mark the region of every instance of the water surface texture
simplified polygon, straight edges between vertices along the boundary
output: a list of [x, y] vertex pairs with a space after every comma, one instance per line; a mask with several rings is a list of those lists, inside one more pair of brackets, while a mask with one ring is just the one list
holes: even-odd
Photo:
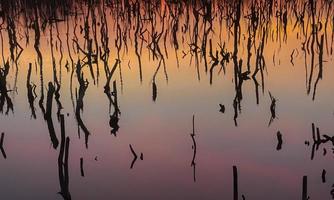
[[89, 200], [93, 199], [216, 200], [220, 199], [243, 200], [281, 199], [324, 200], [334, 198], [334, 172], [333, 168], [334, 144], [334, 81], [333, 54], [334, 30], [334, 1], [324, 0], [248, 0], [243, 1], [215, 0], [144, 0], [57, 0], [1, 0], [0, 8], [0, 199], [8, 200], [25, 199], [70, 199]]

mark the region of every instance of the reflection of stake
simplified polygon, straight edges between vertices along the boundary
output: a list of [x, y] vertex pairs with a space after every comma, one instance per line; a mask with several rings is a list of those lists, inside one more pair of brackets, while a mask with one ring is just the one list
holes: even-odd
[[[238, 200], [239, 198], [238, 180], [238, 171], [237, 166], [233, 166], [233, 200]], [[243, 200], [245, 200], [246, 199], [244, 194], [241, 195], [241, 196]]]
[[6, 159], [7, 157], [3, 147], [4, 136], [4, 132], [1, 133], [0, 145], [0, 149], [4, 158]]
[[234, 200], [238, 200], [238, 174], [237, 167], [235, 166], [233, 166], [233, 198]]
[[302, 196], [302, 200], [308, 200], [309, 198], [307, 194], [307, 176], [303, 176], [303, 181]]
[[81, 176], [84, 177], [84, 173], [83, 164], [83, 159], [81, 156], [80, 161], [80, 168]]
[[64, 115], [61, 114], [60, 116], [61, 132], [61, 136], [59, 153], [58, 158], [58, 171], [60, 187], [61, 191], [59, 193], [63, 198], [65, 200], [71, 200], [71, 195], [69, 189], [69, 181], [68, 164], [69, 148], [70, 142], [70, 138], [66, 137]]
[[282, 146], [282, 133], [281, 135], [280, 131], [277, 132], [277, 137], [278, 143], [276, 149], [277, 151], [281, 150]]
[[322, 174], [321, 178], [322, 176], [322, 183], [326, 183], [326, 171], [327, 170], [323, 169]]
[[192, 168], [193, 166], [193, 179], [195, 183], [196, 181], [196, 165], [195, 158], [196, 160], [197, 147], [195, 139], [195, 127], [194, 123], [195, 115], [193, 115], [192, 124], [192, 126], [193, 130], [191, 134], [190, 133], [193, 143], [192, 147], [193, 151], [193, 157], [191, 163]]

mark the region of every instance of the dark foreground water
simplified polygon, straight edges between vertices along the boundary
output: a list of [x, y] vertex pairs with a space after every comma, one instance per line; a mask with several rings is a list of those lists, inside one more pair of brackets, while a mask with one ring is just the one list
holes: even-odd
[[329, 1], [179, 1], [92, 1], [4, 1], [0, 3], [1, 44], [0, 73], [0, 133], [4, 133], [0, 141], [0, 199], [181, 199], [256, 199], [309, 199], [319, 200], [332, 199], [334, 179], [333, 163], [334, 141], [334, 111], [333, 24], [333, 3]]

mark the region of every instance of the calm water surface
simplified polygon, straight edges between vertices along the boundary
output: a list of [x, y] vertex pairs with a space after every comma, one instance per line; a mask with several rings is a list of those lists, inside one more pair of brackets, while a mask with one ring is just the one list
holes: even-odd
[[[1, 50], [0, 133], [4, 132], [0, 165], [0, 199], [213, 199], [284, 199], [303, 199], [303, 176], [307, 177], [306, 195], [313, 199], [332, 199], [334, 179], [333, 163], [334, 107], [334, 74], [332, 50], [333, 44], [333, 4], [328, 1], [235, 1], [182, 1], [178, 3], [167, 1], [155, 1], [149, 2], [132, 0], [115, 2], [67, 1], [56, 3], [14, 1], [1, 3]], [[60, 131], [63, 117], [64, 132]], [[312, 135], [312, 123], [314, 131], [314, 139]]]

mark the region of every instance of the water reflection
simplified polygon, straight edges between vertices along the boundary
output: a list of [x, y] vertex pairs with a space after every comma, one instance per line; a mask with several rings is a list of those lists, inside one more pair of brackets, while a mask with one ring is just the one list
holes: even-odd
[[53, 97], [55, 92], [55, 88], [53, 84], [50, 81], [48, 84], [48, 88], [46, 106], [46, 110], [44, 109], [43, 104], [40, 104], [42, 112], [44, 113], [44, 118], [47, 123], [49, 133], [52, 144], [54, 149], [56, 149], [58, 146], [59, 142], [55, 132], [55, 130], [52, 118], [52, 113]]
[[[0, 95], [1, 93], [0, 100], [0, 111], [2, 114], [4, 110], [6, 115], [11, 111], [14, 112], [14, 106], [12, 101], [8, 94], [11, 90], [7, 89], [7, 78], [9, 71], [10, 66], [8, 60], [0, 70]], [[4, 109], [5, 103], [6, 105], [5, 111]]]
[[84, 123], [81, 117], [81, 111], [83, 111], [84, 105], [83, 101], [86, 91], [88, 87], [89, 83], [87, 79], [85, 81], [82, 71], [83, 66], [80, 63], [80, 61], [78, 61], [76, 67], [76, 74], [79, 85], [79, 88], [77, 92], [76, 93], [76, 103], [75, 114], [78, 125], [78, 134], [80, 137], [80, 129], [84, 132], [85, 138], [85, 145], [87, 149], [88, 147], [88, 138], [90, 134], [89, 130], [88, 129]]
[[5, 136], [4, 132], [1, 133], [0, 144], [0, 149], [2, 154], [5, 159], [7, 158], [6, 151], [5, 153], [4, 146], [4, 136]]
[[[143, 153], [136, 152], [132, 144], [150, 155], [150, 161], [135, 166], [139, 176], [147, 174], [145, 170], [157, 170], [156, 174], [148, 184], [163, 188], [163, 184], [180, 185], [187, 189], [194, 188], [194, 194], [174, 189], [180, 193], [179, 199], [196, 198], [196, 194], [210, 194], [202, 184], [221, 185], [211, 176], [225, 178], [220, 161], [229, 166], [236, 161], [241, 162], [239, 167], [246, 167], [245, 184], [256, 175], [278, 178], [280, 172], [289, 186], [276, 186], [285, 189], [289, 198], [300, 197], [300, 174], [296, 175], [290, 159], [301, 152], [298, 148], [304, 146], [294, 139], [306, 136], [294, 131], [313, 120], [322, 121], [326, 129], [330, 129], [331, 121], [325, 113], [333, 107], [331, 70], [334, 36], [333, 1], [289, 1], [259, 0], [245, 1], [211, 0], [193, 1], [85, 0], [42, 1], [20, 0], [13, 1], [3, 0], [0, 4], [0, 34], [1, 38], [0, 97], [1, 127], [6, 133], [6, 149], [28, 144], [25, 148], [29, 151], [51, 141], [53, 149], [58, 149], [58, 172], [61, 196], [65, 199], [72, 199], [69, 189], [71, 161], [80, 159], [80, 176], [90, 180], [102, 178], [99, 173], [92, 173], [92, 168], [101, 167], [101, 172], [108, 169], [92, 164], [85, 154], [101, 154], [101, 165], [108, 166], [113, 162], [113, 175], [118, 171], [127, 178], [126, 183], [131, 182], [122, 164], [123, 152], [127, 152], [121, 144], [128, 144], [132, 155], [130, 170], [139, 159], [143, 161]], [[328, 144], [334, 144], [334, 137], [326, 134], [321, 135], [319, 128], [312, 124], [312, 142], [304, 142], [311, 147], [312, 166], [307, 168], [310, 185], [315, 183], [311, 171], [320, 167], [322, 182], [326, 182], [327, 171], [322, 166], [329, 161], [315, 160], [317, 151], [321, 149], [324, 156], [328, 154]], [[196, 129], [203, 133], [199, 139], [195, 134], [195, 115], [192, 119], [191, 152], [192, 184], [182, 179], [189, 170], [183, 162], [189, 158], [185, 146], [190, 138], [183, 138], [181, 133], [185, 131], [187, 118], [194, 112], [202, 119], [196, 122]], [[239, 199], [237, 166], [233, 166], [233, 199]], [[76, 137], [72, 136], [73, 126], [77, 128], [79, 140], [84, 135], [84, 149], [80, 149]], [[275, 141], [270, 144], [263, 133], [277, 130]], [[76, 185], [82, 184], [73, 172], [73, 195], [80, 196]], [[302, 199], [308, 199], [307, 176], [304, 175]], [[33, 144], [20, 139], [19, 133], [24, 132], [37, 142]], [[316, 186], [314, 198], [324, 199], [323, 188]], [[45, 123], [47, 127], [39, 137], [33, 134]], [[0, 147], [3, 157], [7, 158], [3, 144], [4, 132], [1, 136]], [[64, 115], [67, 111], [69, 133], [65, 134]], [[26, 130], [16, 124], [35, 124]], [[261, 152], [268, 152], [269, 157], [255, 157]], [[244, 192], [255, 193], [250, 185]], [[298, 166], [304, 166], [304, 160], [297, 160]], [[140, 190], [146, 200], [148, 191]], [[220, 194], [216, 189], [214, 194], [215, 200]], [[102, 193], [109, 190], [100, 185]], [[62, 125], [58, 134], [57, 121]], [[19, 152], [13, 152], [13, 159], [18, 156]], [[42, 139], [48, 130], [47, 141]], [[118, 138], [110, 141], [110, 134]], [[169, 192], [157, 190], [165, 196]], [[73, 151], [69, 152], [70, 138]], [[129, 195], [118, 187], [121, 194]], [[276, 157], [283, 154], [286, 160]], [[166, 179], [167, 170], [172, 175]], [[168, 153], [170, 159], [164, 159]], [[138, 188], [145, 188], [145, 183]], [[29, 116], [28, 120], [21, 116]], [[285, 198], [277, 195], [278, 199]]]
[[[104, 87], [104, 92], [106, 95], [108, 99], [109, 103], [109, 113], [110, 117], [109, 124], [111, 128], [111, 134], [115, 136], [119, 129], [119, 124], [118, 126], [120, 112], [118, 104], [117, 93], [117, 88], [116, 81], [113, 81], [113, 91], [111, 91], [110, 86], [110, 82], [113, 75], [120, 61], [118, 60], [117, 59], [111, 71], [109, 71], [109, 69], [106, 62], [105, 61], [106, 79], [107, 79], [106, 83]], [[112, 106], [114, 110], [112, 114], [111, 113], [111, 106]]]
[[60, 115], [61, 133], [61, 139], [59, 153], [58, 160], [58, 164], [59, 182], [61, 191], [59, 192], [64, 199], [65, 200], [69, 200], [71, 199], [71, 195], [69, 191], [69, 173], [68, 166], [70, 138], [66, 137], [64, 115]]
[[[131, 144], [129, 144], [130, 149], [133, 156], [133, 159], [131, 163], [130, 168], [131, 170], [133, 168], [136, 161], [137, 161], [138, 157], [137, 153], [135, 152]], [[140, 160], [143, 160], [143, 153], [141, 153], [140, 156]]]
[[27, 96], [29, 104], [31, 111], [31, 115], [35, 120], [36, 118], [36, 110], [34, 104], [34, 102], [37, 96], [35, 91], [36, 87], [36, 85], [31, 83], [31, 77], [32, 65], [33, 64], [29, 63], [29, 67], [27, 75], [27, 81], [26, 85], [27, 89]]
[[273, 122], [276, 117], [276, 103], [277, 101], [275, 97], [274, 98], [270, 92], [269, 91], [269, 95], [271, 100], [270, 110], [271, 114], [270, 120], [268, 126], [270, 126], [272, 122]]
[[195, 115], [193, 115], [192, 122], [192, 133], [190, 135], [192, 139], [193, 145], [192, 143], [193, 155], [191, 163], [191, 167], [193, 168], [193, 179], [195, 183], [196, 181], [196, 160], [197, 146], [195, 138]]
[[[334, 136], [330, 136], [326, 134], [321, 135], [319, 127], [316, 127], [314, 123], [312, 123], [312, 138], [313, 144], [312, 142], [311, 160], [313, 160], [314, 159], [316, 151], [318, 151], [321, 145], [328, 143], [331, 143], [333, 147], [334, 145]], [[327, 153], [327, 151], [325, 147], [323, 150], [323, 155], [324, 157]], [[308, 145], [310, 144], [309, 141], [306, 141], [305, 144]]]

